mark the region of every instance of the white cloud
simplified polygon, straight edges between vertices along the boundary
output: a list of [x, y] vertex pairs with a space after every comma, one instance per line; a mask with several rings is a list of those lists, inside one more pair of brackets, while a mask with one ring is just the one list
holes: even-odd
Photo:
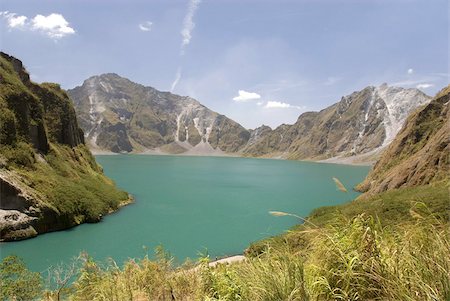
[[0, 12], [0, 16], [2, 16], [7, 22], [8, 27], [11, 28], [20, 28], [24, 27], [26, 22], [28, 18], [25, 16], [18, 16], [17, 14], [8, 12], [9, 11], [3, 11], [5, 12]]
[[32, 19], [31, 24], [32, 22], [31, 28], [34, 30], [40, 31], [50, 37], [56, 39], [62, 38], [68, 35], [74, 34], [75, 31], [61, 14], [52, 13], [51, 15], [45, 16], [41, 15], [37, 15]]
[[414, 70], [411, 68], [410, 67], [407, 71], [407, 75], [408, 74], [410, 75], [414, 73]]
[[41, 32], [46, 35], [53, 39], [59, 39], [64, 37], [75, 33], [75, 31], [61, 14], [53, 13], [47, 16], [44, 16], [39, 14], [30, 20], [25, 16], [18, 16], [17, 14], [6, 11], [4, 12], [0, 12], [0, 16], [4, 18], [7, 22], [8, 27], [11, 29], [18, 29]]
[[300, 109], [304, 109], [303, 107], [297, 106], [282, 102], [276, 101], [268, 101], [264, 107], [265, 108], [291, 108]]
[[422, 83], [424, 84], [419, 84], [415, 87], [418, 89], [426, 89], [434, 86], [434, 84], [426, 83]]
[[263, 102], [258, 102], [256, 103], [258, 106], [262, 106], [263, 104]]
[[254, 100], [259, 99], [262, 97], [258, 94], [253, 92], [248, 92], [243, 90], [239, 90], [238, 93], [239, 95], [233, 98], [234, 101], [240, 102], [244, 102]]
[[151, 31], [151, 29], [153, 24], [154, 23], [150, 21], [147, 21], [143, 22], [139, 24], [139, 28], [141, 31], [145, 31], [146, 32]]
[[170, 92], [173, 92], [178, 83], [181, 78], [181, 68], [177, 68], [179, 69], [177, 70], [175, 78], [171, 86]]
[[192, 37], [192, 31], [195, 27], [195, 23], [193, 22], [193, 18], [198, 7], [201, 1], [202, 0], [190, 0], [188, 5], [188, 9], [183, 22], [183, 26], [181, 32], [180, 32], [182, 36], [181, 53], [182, 55], [184, 52], [184, 48], [189, 44]]

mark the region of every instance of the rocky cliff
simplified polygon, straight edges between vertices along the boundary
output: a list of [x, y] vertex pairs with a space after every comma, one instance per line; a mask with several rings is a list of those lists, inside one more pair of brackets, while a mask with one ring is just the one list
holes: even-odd
[[251, 130], [247, 130], [229, 118], [211, 111], [192, 98], [179, 96], [134, 83], [115, 74], [105, 74], [91, 77], [80, 86], [68, 91], [75, 104], [80, 124], [86, 134], [87, 141], [93, 149], [100, 149], [115, 152], [143, 152], [151, 150], [167, 153], [211, 153], [228, 153], [253, 157], [276, 157], [290, 159], [308, 159], [319, 160], [359, 156], [364, 160], [373, 160], [393, 139], [412, 110], [428, 102], [430, 98], [417, 89], [406, 89], [384, 85], [377, 87], [368, 87], [344, 97], [337, 103], [319, 112], [306, 112], [300, 116], [294, 125], [282, 125], [273, 130], [266, 126]]
[[242, 151], [243, 155], [251, 156], [278, 157], [290, 159], [313, 159], [318, 160], [336, 157], [346, 157], [376, 152], [389, 144], [400, 129], [409, 113], [419, 106], [428, 103], [430, 98], [417, 89], [405, 89], [397, 87], [390, 87], [385, 84], [378, 87], [368, 87], [344, 97], [337, 103], [319, 112], [307, 112], [300, 115], [296, 123], [292, 125], [283, 125], [273, 130], [266, 127], [257, 129], [251, 134], [258, 135], [257, 139], [252, 138], [250, 142]]
[[393, 141], [385, 151], [365, 180], [357, 188], [368, 195], [379, 193], [388, 190], [404, 187], [410, 187], [429, 184], [437, 181], [449, 179], [450, 165], [450, 161], [449, 157], [450, 151], [450, 112], [449, 108], [450, 92], [450, 86], [448, 86], [436, 95], [430, 103], [420, 108], [409, 116], [404, 126]]
[[162, 92], [150, 87], [143, 86], [121, 77], [116, 74], [105, 74], [89, 78], [80, 86], [67, 91], [73, 100], [81, 126], [85, 132], [87, 141], [93, 149], [101, 149], [116, 152], [141, 152], [151, 150], [173, 153], [193, 152], [197, 149], [213, 151], [235, 152], [245, 145], [250, 137], [250, 133], [239, 124], [224, 116], [210, 110], [192, 98], [175, 95], [168, 92]]
[[370, 160], [392, 141], [411, 111], [431, 100], [428, 96], [416, 89], [406, 89], [384, 85], [366, 88], [343, 97], [341, 101], [319, 112], [308, 112], [301, 115], [294, 125], [282, 125], [273, 130], [266, 126], [251, 130], [247, 130], [229, 118], [211, 111], [192, 98], [179, 96], [134, 83], [115, 74], [90, 77], [80, 87], [67, 91], [74, 101], [80, 123], [92, 148], [120, 152], [140, 152], [155, 150], [167, 153], [195, 153], [195, 149], [204, 154], [224, 152], [252, 157], [276, 157], [288, 159], [307, 159], [320, 160], [339, 157], [348, 157], [366, 155]]
[[78, 125], [76, 115], [71, 101], [65, 91], [56, 84], [46, 83], [39, 85], [32, 82], [21, 61], [4, 53], [0, 53], [0, 241], [23, 239], [45, 232], [67, 228], [88, 221], [97, 221], [110, 210], [118, 209], [119, 203], [128, 199], [127, 193], [117, 190], [112, 181], [105, 177], [89, 151], [84, 144], [84, 134]]

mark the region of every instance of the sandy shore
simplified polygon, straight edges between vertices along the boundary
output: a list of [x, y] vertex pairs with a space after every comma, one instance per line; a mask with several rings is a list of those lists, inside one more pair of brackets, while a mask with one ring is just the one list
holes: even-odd
[[246, 258], [245, 256], [241, 255], [236, 255], [228, 257], [227, 257], [210, 262], [209, 265], [210, 267], [214, 267], [218, 265], [219, 264], [230, 264], [240, 262], [245, 260]]
[[381, 155], [384, 149], [384, 147], [380, 147], [376, 149], [366, 153], [353, 156], [349, 157], [333, 157], [328, 159], [317, 161], [318, 162], [328, 163], [343, 164], [350, 165], [369, 166], [373, 166], [379, 158]]
[[[192, 148], [182, 153], [178, 153], [174, 154], [163, 151], [159, 149], [150, 149], [140, 152], [123, 153], [125, 154], [146, 155], [180, 156], [199, 156], [222, 157], [238, 157], [247, 158], [264, 159], [287, 160], [280, 156], [272, 157], [245, 157], [238, 154], [230, 154], [219, 150], [215, 150], [210, 146], [201, 145]], [[328, 163], [361, 166], [373, 166], [381, 153], [381, 150], [377, 150], [367, 153], [349, 157], [334, 157], [322, 160], [297, 160], [300, 161], [323, 163]], [[120, 153], [115, 153], [105, 150], [91, 149], [92, 155], [120, 155]]]

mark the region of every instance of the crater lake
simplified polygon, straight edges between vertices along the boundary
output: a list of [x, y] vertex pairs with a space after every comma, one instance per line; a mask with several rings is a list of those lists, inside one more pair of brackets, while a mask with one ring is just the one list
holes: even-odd
[[[44, 234], [32, 239], [16, 242], [0, 243], [1, 258], [14, 254], [22, 257], [29, 268], [43, 273], [49, 267], [68, 261], [84, 251], [97, 260], [105, 260], [110, 257], [120, 264], [130, 257], [152, 256], [154, 247], [161, 245], [181, 263], [186, 258], [198, 259], [199, 253], [208, 254], [212, 258], [240, 254], [251, 242], [286, 231], [300, 221], [293, 217], [277, 217], [270, 215], [268, 211], [284, 211], [306, 217], [313, 209], [321, 206], [336, 205], [353, 199], [359, 194], [350, 189], [362, 181], [369, 171], [369, 166], [354, 166], [297, 161], [225, 157], [204, 157], [137, 155], [100, 155], [95, 158], [103, 166], [105, 174], [113, 179], [121, 189], [125, 190], [134, 196], [135, 202], [104, 218], [100, 223], [81, 225], [68, 230]], [[348, 189], [348, 194], [337, 189], [332, 177], [338, 178]]]

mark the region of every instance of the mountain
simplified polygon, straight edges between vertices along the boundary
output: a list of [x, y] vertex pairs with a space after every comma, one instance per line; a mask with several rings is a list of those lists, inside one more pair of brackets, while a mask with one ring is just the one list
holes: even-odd
[[120, 203], [128, 200], [128, 194], [117, 189], [112, 181], [104, 176], [101, 169], [85, 145], [83, 131], [79, 128], [74, 108], [65, 91], [56, 84], [46, 83], [39, 85], [32, 82], [21, 61], [2, 52], [0, 58], [0, 241], [15, 240], [32, 237], [40, 233], [63, 229], [85, 222], [94, 222], [100, 220], [102, 215], [118, 208]]
[[404, 126], [395, 139], [388, 147], [367, 177], [357, 188], [368, 195], [374, 194], [397, 188], [424, 185], [449, 178], [449, 173], [450, 161], [449, 157], [450, 151], [450, 138], [449, 134], [450, 124], [450, 112], [449, 108], [450, 92], [450, 85], [443, 89], [434, 97], [430, 103], [411, 114], [407, 120]]
[[250, 139], [250, 132], [234, 121], [207, 108], [192, 98], [180, 96], [167, 92], [161, 92], [153, 88], [144, 86], [133, 82], [116, 74], [105, 74], [89, 78], [80, 86], [67, 91], [73, 100], [80, 121], [80, 125], [86, 134], [86, 139], [93, 149], [101, 149], [116, 152], [139, 152], [154, 150], [170, 153], [196, 152], [215, 153], [226, 152], [230, 153], [237, 152]]
[[363, 161], [373, 160], [392, 140], [403, 124], [408, 114], [417, 107], [426, 103], [431, 99], [419, 90], [390, 87], [385, 84], [378, 87], [368, 87], [344, 97], [337, 103], [319, 112], [304, 112], [293, 125], [282, 125], [273, 130], [269, 127], [263, 126], [253, 130], [247, 130], [234, 121], [207, 108], [194, 99], [160, 91], [134, 83], [115, 74], [104, 74], [89, 78], [80, 86], [68, 91], [74, 102], [80, 124], [86, 134], [86, 139], [93, 149], [108, 150], [114, 152], [143, 152], [220, 154], [228, 153], [252, 157], [276, 157], [290, 159], [306, 159], [321, 160], [360, 156]]
[[369, 155], [379, 151], [390, 143], [400, 129], [409, 113], [419, 106], [429, 102], [430, 97], [416, 89], [406, 89], [398, 87], [392, 87], [385, 84], [378, 87], [371, 86], [343, 97], [339, 102], [319, 112], [307, 112], [300, 115], [296, 123], [292, 125], [282, 125], [271, 131], [266, 127], [256, 129], [251, 135], [259, 137], [253, 140], [242, 150], [243, 154], [249, 156], [278, 157], [290, 159], [310, 159], [321, 160], [336, 157], [346, 157], [364, 154]]

